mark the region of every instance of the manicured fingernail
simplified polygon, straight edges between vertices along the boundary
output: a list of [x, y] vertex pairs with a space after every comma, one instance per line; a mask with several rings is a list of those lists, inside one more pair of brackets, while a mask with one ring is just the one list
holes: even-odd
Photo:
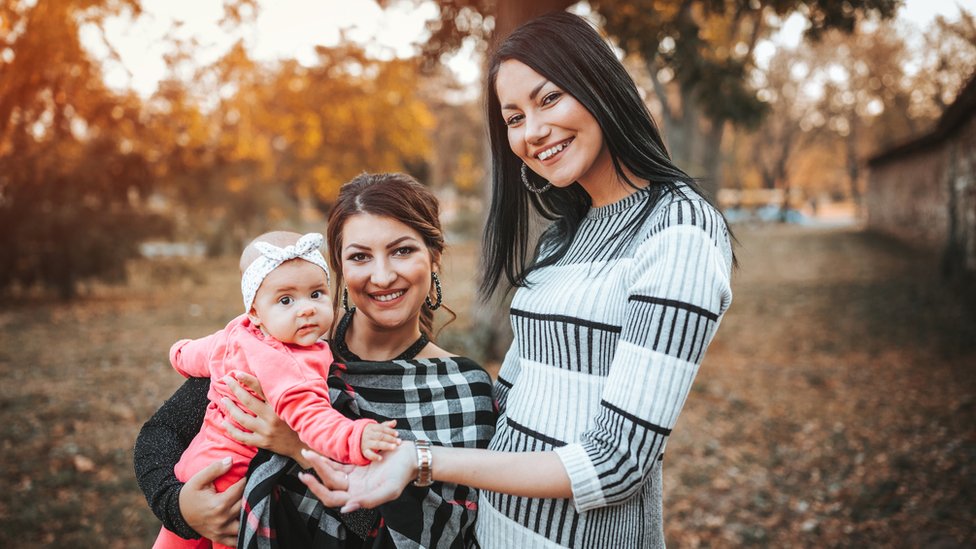
[[231, 464], [232, 460], [232, 458], [230, 457], [226, 457], [221, 460], [222, 465], [226, 466]]

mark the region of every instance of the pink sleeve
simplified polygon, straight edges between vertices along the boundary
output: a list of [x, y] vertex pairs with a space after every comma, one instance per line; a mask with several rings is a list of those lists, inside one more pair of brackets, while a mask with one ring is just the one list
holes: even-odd
[[367, 425], [376, 422], [368, 419], [350, 420], [330, 406], [327, 383], [323, 380], [319, 382], [311, 382], [302, 386], [295, 386], [283, 392], [274, 405], [276, 413], [298, 433], [300, 438], [316, 452], [341, 462], [365, 466], [371, 462], [363, 456], [361, 444], [363, 432]]
[[219, 346], [223, 339], [224, 329], [209, 336], [195, 340], [187, 339], [180, 340], [172, 345], [169, 353], [172, 366], [184, 377], [209, 377], [209, 363], [215, 348]]
[[370, 419], [351, 420], [330, 406], [326, 376], [333, 357], [327, 347], [313, 351], [300, 349], [290, 353], [286, 348], [254, 340], [247, 345], [244, 353], [248, 367], [259, 380], [266, 397], [276, 414], [298, 433], [301, 440], [317, 452], [340, 462], [364, 465], [371, 463], [362, 454], [361, 442], [363, 431], [367, 425], [376, 422]]

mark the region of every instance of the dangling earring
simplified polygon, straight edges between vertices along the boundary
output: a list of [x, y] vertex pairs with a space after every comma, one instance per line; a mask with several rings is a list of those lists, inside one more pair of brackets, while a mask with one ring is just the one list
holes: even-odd
[[347, 287], [344, 287], [343, 290], [341, 303], [343, 308], [345, 312], [349, 312], [348, 295], [348, 291]]
[[546, 184], [542, 187], [537, 187], [529, 181], [527, 165], [523, 162], [521, 166], [521, 179], [526, 188], [530, 191], [536, 194], [541, 194], [552, 188], [552, 183], [546, 180]]
[[436, 272], [432, 272], [431, 275], [437, 299], [436, 303], [431, 302], [429, 294], [425, 297], [425, 305], [432, 311], [437, 310], [442, 304], [442, 290], [439, 278]]

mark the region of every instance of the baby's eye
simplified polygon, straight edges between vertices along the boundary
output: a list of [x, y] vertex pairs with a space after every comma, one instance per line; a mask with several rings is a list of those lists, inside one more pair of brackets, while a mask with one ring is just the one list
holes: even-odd
[[289, 296], [282, 296], [277, 302], [283, 305], [290, 305], [293, 301], [293, 299]]
[[317, 299], [321, 298], [324, 294], [324, 292], [320, 290], [317, 290], [312, 292], [311, 297], [313, 299]]

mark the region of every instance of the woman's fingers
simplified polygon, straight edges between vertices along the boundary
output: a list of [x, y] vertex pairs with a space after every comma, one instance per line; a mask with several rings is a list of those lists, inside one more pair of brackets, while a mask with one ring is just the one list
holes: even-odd
[[327, 507], [344, 507], [348, 501], [345, 492], [331, 490], [323, 484], [313, 475], [305, 473], [299, 473], [299, 478], [320, 501]]
[[225, 525], [220, 529], [220, 533], [214, 541], [232, 547], [236, 546], [240, 524], [239, 519], [244, 489], [246, 482], [246, 478], [243, 478], [229, 487], [223, 492], [219, 494], [223, 499], [227, 510], [225, 515], [228, 519]]
[[219, 494], [214, 487], [214, 481], [227, 472], [233, 463], [230, 457], [212, 463], [199, 471], [186, 482], [179, 494], [179, 508], [186, 522], [197, 532], [207, 538], [219, 541], [224, 544], [233, 546], [236, 542], [240, 504], [244, 483], [243, 479]]
[[[259, 409], [263, 406], [267, 406], [264, 400], [257, 398], [250, 392], [233, 376], [229, 374], [221, 378], [232, 391], [240, 404], [244, 407], [245, 411], [249, 412], [253, 415], [260, 415]], [[246, 379], [247, 374], [239, 372], [236, 375], [242, 380]], [[260, 385], [257, 385], [257, 393], [264, 395], [260, 390]], [[253, 383], [257, 384], [257, 380], [253, 378]]]
[[237, 381], [242, 385], [248, 388], [262, 400], [266, 401], [267, 400], [259, 381], [256, 377], [248, 373], [242, 372], [238, 372], [236, 376]]
[[241, 479], [229, 487], [222, 493], [228, 500], [231, 504], [231, 510], [236, 517], [239, 513], [242, 499], [246, 482], [246, 477]]
[[236, 547], [237, 539], [238, 538], [239, 520], [236, 520], [229, 524], [228, 525], [228, 530], [233, 532], [231, 533], [221, 534], [209, 539], [226, 546], [232, 547]]
[[261, 419], [243, 410], [238, 406], [228, 397], [222, 397], [221, 402], [229, 415], [242, 426], [249, 430], [255, 430], [261, 426]]
[[348, 497], [346, 491], [349, 486], [349, 475], [336, 463], [323, 457], [313, 451], [303, 450], [302, 454], [308, 462], [312, 465], [319, 477], [304, 473], [299, 473], [299, 478], [322, 503], [329, 507], [337, 507], [344, 506], [347, 502]]
[[212, 487], [213, 482], [218, 478], [224, 474], [230, 469], [232, 462], [231, 458], [228, 457], [221, 460], [213, 462], [196, 473], [184, 484], [194, 490], [200, 490], [208, 487]]
[[344, 490], [348, 488], [348, 472], [351, 466], [344, 466], [311, 450], [301, 450], [302, 455], [311, 463], [313, 467], [326, 484], [332, 489], [340, 489]]

